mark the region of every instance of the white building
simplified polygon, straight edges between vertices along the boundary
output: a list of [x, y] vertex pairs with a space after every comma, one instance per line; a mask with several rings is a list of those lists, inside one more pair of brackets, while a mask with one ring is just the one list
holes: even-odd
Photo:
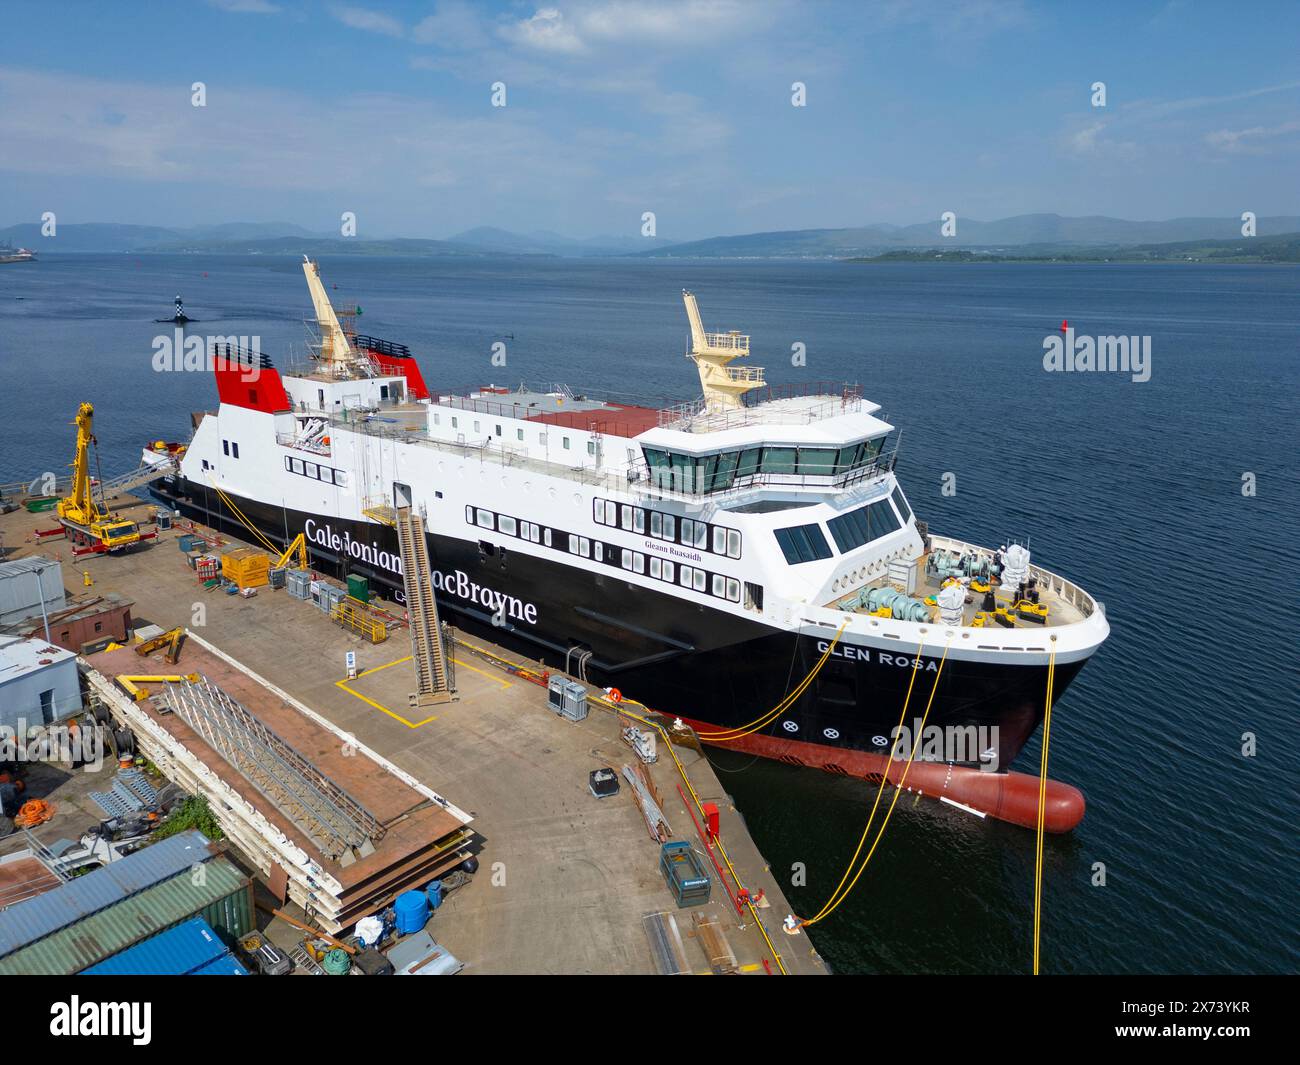
[[75, 654], [39, 639], [0, 638], [0, 727], [21, 731], [31, 727], [66, 719], [82, 712], [82, 699]]

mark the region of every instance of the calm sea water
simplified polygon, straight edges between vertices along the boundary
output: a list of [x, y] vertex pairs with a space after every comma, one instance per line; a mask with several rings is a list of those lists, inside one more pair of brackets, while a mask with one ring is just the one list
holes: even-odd
[[[1083, 585], [1106, 603], [1113, 635], [1063, 698], [1054, 717], [1051, 774], [1084, 790], [1090, 809], [1078, 831], [1046, 843], [1042, 968], [1046, 972], [1292, 972], [1300, 968], [1297, 820], [1296, 536], [1300, 505], [1296, 482], [1300, 269], [1262, 266], [985, 265], [535, 260], [337, 260], [322, 264], [337, 301], [360, 303], [362, 331], [411, 345], [431, 386], [566, 381], [576, 390], [675, 401], [696, 396], [680, 289], [697, 292], [708, 328], [745, 330], [770, 381], [857, 380], [903, 432], [899, 474], [917, 512], [937, 531], [984, 543], [1027, 534], [1037, 560]], [[216, 392], [208, 374], [153, 372], [153, 341], [178, 291], [202, 333], [255, 335], [278, 361], [303, 349], [307, 297], [300, 267], [287, 258], [67, 256], [0, 268], [0, 482], [62, 468], [71, 455], [76, 404], [93, 400], [105, 475], [133, 467], [143, 440], [187, 436], [190, 411], [213, 407]], [[854, 896], [814, 930], [812, 940], [836, 970], [858, 972], [1026, 972], [1031, 961], [1033, 834], [905, 796]], [[722, 753], [714, 761], [777, 874], [803, 863], [808, 885], [788, 890], [801, 912], [815, 912], [837, 883], [861, 831], [873, 793], [864, 783]], [[1116, 374], [1045, 374], [1041, 342], [1065, 319], [1081, 334], [1150, 335], [1153, 377], [1143, 385]], [[1016, 768], [1035, 773], [1039, 748], [1031, 744]], [[507, 344], [507, 369], [489, 364], [496, 340]], [[806, 345], [807, 367], [791, 366], [793, 344]], [[1256, 736], [1257, 755], [1242, 757], [1243, 733]], [[1241, 494], [1245, 472], [1258, 480], [1254, 497]], [[956, 495], [941, 494], [944, 474], [955, 474]]]

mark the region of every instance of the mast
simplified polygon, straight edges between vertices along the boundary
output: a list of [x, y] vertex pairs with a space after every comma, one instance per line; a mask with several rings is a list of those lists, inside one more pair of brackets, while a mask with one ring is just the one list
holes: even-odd
[[741, 397], [747, 392], [764, 384], [764, 372], [762, 367], [733, 368], [729, 365], [734, 359], [749, 356], [749, 336], [733, 331], [726, 333], [709, 333], [705, 331], [696, 298], [690, 291], [683, 290], [683, 298], [692, 334], [692, 347], [688, 355], [697, 365], [706, 406], [710, 411], [734, 409], [742, 406]]
[[337, 375], [344, 376], [354, 364], [354, 356], [344, 331], [341, 326], [319, 276], [319, 266], [304, 255], [303, 268], [313, 302], [317, 324], [321, 335], [321, 358]]

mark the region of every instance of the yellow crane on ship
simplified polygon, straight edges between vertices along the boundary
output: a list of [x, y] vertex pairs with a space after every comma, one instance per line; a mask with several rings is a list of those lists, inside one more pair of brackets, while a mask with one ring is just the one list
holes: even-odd
[[75, 422], [78, 432], [71, 494], [57, 501], [56, 513], [68, 539], [84, 550], [116, 552], [138, 544], [143, 538], [137, 524], [109, 512], [95, 497], [89, 469], [89, 448], [95, 441], [93, 433], [93, 404], [81, 403]]

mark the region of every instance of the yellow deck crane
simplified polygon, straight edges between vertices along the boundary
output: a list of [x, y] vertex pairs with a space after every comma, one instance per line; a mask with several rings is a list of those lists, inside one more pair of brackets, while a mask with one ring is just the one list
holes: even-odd
[[95, 441], [93, 433], [93, 406], [89, 403], [81, 403], [75, 422], [78, 432], [71, 494], [57, 502], [56, 511], [63, 532], [72, 543], [74, 555], [109, 552], [116, 553], [136, 545], [146, 539], [152, 539], [155, 534], [142, 534], [137, 524], [109, 512], [95, 496], [89, 469], [89, 448]]
[[298, 569], [308, 569], [308, 557], [305, 542], [305, 535], [300, 532], [271, 566], [272, 569], [281, 569], [288, 565], [296, 558]]

